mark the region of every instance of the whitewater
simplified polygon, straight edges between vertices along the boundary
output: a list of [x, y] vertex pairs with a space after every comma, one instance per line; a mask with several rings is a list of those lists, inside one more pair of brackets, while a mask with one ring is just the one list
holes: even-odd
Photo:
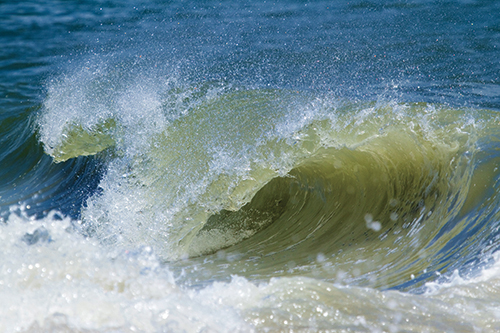
[[500, 330], [500, 194], [499, 190], [500, 66], [498, 4], [462, 1], [439, 4], [420, 2], [257, 2], [164, 3], [95, 1], [77, 5], [49, 0], [41, 2], [8, 2], [0, 4], [0, 40], [4, 46], [0, 52], [0, 122], [0, 332], [495, 332]]

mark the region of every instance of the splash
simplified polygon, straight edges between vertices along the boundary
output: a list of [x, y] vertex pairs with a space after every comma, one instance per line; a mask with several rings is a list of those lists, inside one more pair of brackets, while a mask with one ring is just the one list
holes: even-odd
[[[301, 275], [315, 277], [320, 271], [326, 281], [336, 281], [339, 275], [345, 283], [385, 287], [401, 285], [410, 276], [421, 276], [423, 280], [431, 278], [425, 272], [433, 261], [432, 270], [441, 270], [450, 264], [436, 259], [449, 251], [449, 241], [462, 235], [468, 227], [466, 218], [477, 209], [476, 202], [486, 195], [489, 186], [476, 186], [481, 180], [484, 185], [496, 177], [493, 162], [477, 161], [481, 149], [477, 141], [495, 132], [496, 113], [421, 103], [371, 102], [345, 100], [327, 94], [231, 85], [220, 82], [182, 83], [173, 79], [146, 79], [141, 75], [116, 82], [116, 77], [106, 71], [90, 74], [85, 71], [63, 77], [52, 86], [40, 121], [41, 137], [48, 153], [58, 160], [94, 153], [107, 163], [107, 171], [100, 185], [101, 191], [89, 199], [82, 211], [81, 232], [115, 248], [126, 248], [140, 244], [152, 247], [159, 257], [182, 269], [201, 270], [213, 278], [237, 274], [265, 280], [274, 276]], [[320, 253], [321, 264], [310, 260]], [[200, 264], [199, 260], [213, 262], [208, 266]], [[195, 278], [194, 284], [204, 279]]]

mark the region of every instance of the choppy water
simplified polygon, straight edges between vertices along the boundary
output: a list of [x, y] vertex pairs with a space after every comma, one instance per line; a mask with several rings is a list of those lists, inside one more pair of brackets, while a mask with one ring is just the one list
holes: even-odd
[[91, 1], [77, 4], [60, 1], [14, 2], [0, 3], [0, 162], [0, 253], [0, 330], [7, 332], [226, 332], [322, 331], [415, 332], [494, 332], [500, 330], [499, 194], [500, 70], [500, 7], [493, 2], [381, 2], [173, 2]]

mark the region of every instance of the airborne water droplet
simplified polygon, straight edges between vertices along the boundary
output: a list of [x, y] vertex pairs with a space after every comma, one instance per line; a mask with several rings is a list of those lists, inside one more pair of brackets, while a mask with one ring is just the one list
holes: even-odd
[[375, 231], [380, 231], [381, 229], [381, 223], [378, 221], [373, 221], [373, 216], [370, 214], [366, 214], [365, 217], [366, 224], [367, 228], [371, 229]]

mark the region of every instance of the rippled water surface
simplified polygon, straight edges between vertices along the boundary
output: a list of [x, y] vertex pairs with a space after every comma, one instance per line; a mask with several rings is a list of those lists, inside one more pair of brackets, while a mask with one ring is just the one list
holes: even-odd
[[0, 330], [7, 332], [312, 332], [497, 332], [500, 328], [499, 236], [500, 30], [499, 4], [487, 1], [453, 1], [225, 2], [96, 1], [74, 2], [48, 1], [5, 1], [0, 4], [0, 131]]

